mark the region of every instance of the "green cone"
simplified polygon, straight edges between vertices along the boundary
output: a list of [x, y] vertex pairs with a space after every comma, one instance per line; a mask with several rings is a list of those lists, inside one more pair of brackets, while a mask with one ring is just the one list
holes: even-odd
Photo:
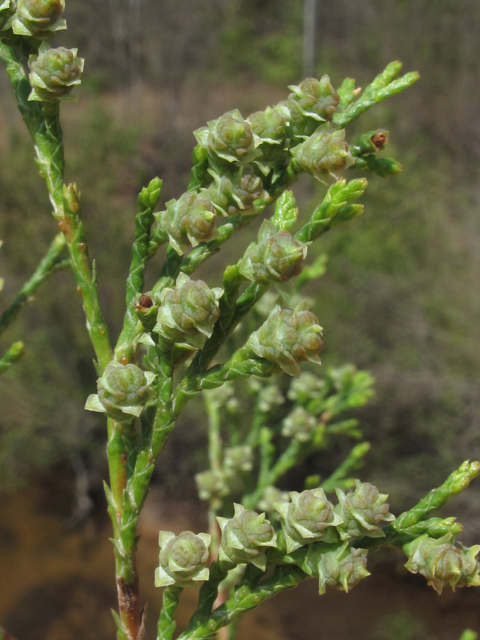
[[160, 340], [167, 346], [176, 343], [184, 343], [196, 348], [202, 348], [206, 340], [212, 333], [213, 327], [219, 316], [219, 307], [218, 300], [223, 294], [223, 290], [219, 288], [210, 289], [202, 280], [194, 281], [182, 273], [178, 276], [175, 289], [168, 288], [164, 289], [161, 295], [161, 305], [158, 312], [157, 321], [153, 331], [159, 334]]
[[322, 330], [315, 315], [308, 311], [296, 311], [276, 306], [259, 330], [252, 334], [246, 344], [246, 348], [253, 352], [257, 356], [279, 365], [277, 366], [290, 375], [297, 377], [300, 373], [299, 363], [306, 361], [319, 362], [319, 354], [323, 346]]
[[224, 472], [217, 472], [209, 470], [194, 475], [200, 500], [205, 500], [205, 501], [224, 497], [229, 494], [229, 489], [226, 480], [226, 476]]
[[103, 374], [97, 381], [98, 395], [89, 395], [85, 408], [89, 410], [104, 413], [118, 422], [128, 424], [140, 415], [146, 402], [152, 397], [154, 392], [150, 385], [156, 375], [150, 372], [144, 372], [137, 366], [133, 364], [123, 365], [114, 361], [108, 364]]
[[252, 243], [246, 250], [244, 255], [239, 264], [239, 271], [246, 279], [259, 284], [276, 284], [285, 282], [301, 273], [303, 266], [303, 262], [307, 252], [307, 245], [294, 239], [288, 231], [284, 230], [277, 231], [274, 225], [268, 220], [264, 220], [260, 229], [257, 242]]
[[367, 550], [351, 548], [346, 542], [342, 546], [331, 551], [325, 552], [314, 547], [310, 548], [305, 561], [301, 568], [311, 575], [315, 576], [319, 578], [319, 594], [324, 595], [327, 586], [328, 586], [347, 592], [359, 583], [361, 579], [370, 575], [366, 568], [367, 556]]
[[291, 121], [290, 127], [291, 135], [296, 136], [310, 136], [322, 121], [331, 121], [335, 113], [339, 100], [338, 94], [333, 87], [328, 76], [324, 75], [320, 80], [312, 78], [309, 78], [301, 82], [300, 85], [293, 85], [289, 87], [293, 93], [289, 95], [286, 105], [289, 109]]
[[389, 506], [386, 501], [388, 497], [386, 494], [380, 494], [378, 490], [374, 485], [355, 480], [356, 489], [346, 494], [339, 488], [335, 489], [340, 503], [335, 509], [344, 522], [338, 528], [339, 533], [342, 540], [361, 536], [378, 537], [384, 537], [384, 532], [380, 526], [381, 522], [391, 522], [396, 518], [389, 511]]
[[160, 566], [155, 570], [155, 586], [160, 588], [174, 584], [182, 587], [195, 586], [196, 582], [209, 579], [209, 570], [206, 565], [208, 561], [211, 538], [209, 534], [201, 533], [197, 535], [189, 531], [182, 532], [178, 537], [173, 532], [161, 531], [159, 535], [160, 552], [159, 557]]
[[467, 549], [461, 549], [454, 545], [454, 537], [450, 532], [438, 539], [430, 538], [426, 533], [407, 545], [404, 549], [409, 558], [405, 566], [412, 573], [419, 573], [428, 579], [428, 583], [441, 595], [444, 585], [449, 584], [453, 589], [457, 586], [461, 587], [480, 586], [480, 566], [475, 557], [480, 552], [480, 544]]
[[219, 561], [232, 562], [236, 564], [251, 563], [264, 571], [266, 567], [265, 547], [276, 547], [276, 535], [270, 523], [265, 517], [264, 513], [260, 514], [246, 509], [238, 504], [234, 504], [235, 514], [231, 519], [216, 517], [222, 532], [222, 539], [219, 551]]
[[52, 48], [46, 43], [41, 43], [38, 56], [31, 55], [28, 62], [30, 70], [29, 78], [32, 89], [28, 100], [48, 102], [71, 99], [70, 93], [75, 85], [80, 85], [84, 62], [82, 58], [77, 57], [77, 49], [67, 49], [63, 47]]
[[300, 493], [296, 492], [290, 492], [291, 503], [280, 501], [274, 505], [283, 518], [283, 529], [286, 543], [287, 553], [291, 553], [300, 547], [320, 540], [327, 543], [337, 542], [338, 538], [335, 527], [343, 522], [341, 517], [334, 512], [334, 507], [327, 499], [323, 489], [306, 490]]
[[287, 134], [287, 126], [290, 120], [290, 113], [287, 107], [283, 103], [272, 108], [268, 107], [265, 111], [256, 112], [248, 117], [248, 121], [252, 127], [252, 131], [257, 135], [260, 140], [258, 148], [262, 155], [254, 161], [264, 175], [267, 176], [276, 163], [283, 163], [288, 156], [288, 146], [289, 142]]
[[235, 447], [226, 448], [224, 456], [224, 468], [226, 473], [230, 475], [235, 475], [239, 473], [251, 471], [253, 467], [253, 452], [251, 446], [235, 446]]
[[301, 442], [308, 442], [312, 437], [317, 421], [314, 416], [309, 413], [302, 407], [297, 407], [284, 419], [281, 434], [286, 437], [292, 437]]
[[57, 30], [66, 29], [66, 22], [62, 17], [65, 6], [65, 0], [17, 0], [16, 5], [16, 14], [12, 24], [13, 32], [18, 35], [43, 39], [53, 37]]
[[216, 216], [215, 209], [209, 200], [194, 192], [185, 192], [178, 201], [173, 199], [166, 203], [166, 211], [153, 214], [160, 230], [167, 235], [172, 246], [178, 254], [182, 255], [188, 246], [196, 246], [201, 242], [210, 240], [215, 235], [215, 222]]
[[226, 167], [231, 163], [243, 164], [248, 163], [262, 154], [257, 148], [260, 142], [259, 138], [253, 133], [250, 123], [244, 119], [239, 111], [236, 109], [225, 114], [216, 120], [208, 122], [207, 126], [195, 131], [194, 134], [200, 146], [206, 150], [212, 167]]
[[247, 215], [256, 215], [264, 209], [270, 198], [268, 192], [264, 190], [262, 180], [255, 174], [251, 165], [244, 165], [233, 176], [227, 175], [220, 175], [213, 170], [209, 171], [215, 182], [207, 189], [203, 190], [200, 195], [210, 201], [217, 212], [224, 216], [231, 216], [240, 213]]
[[336, 180], [338, 177], [338, 172], [346, 169], [354, 163], [354, 161], [345, 138], [345, 131], [332, 129], [329, 124], [322, 127], [301, 144], [293, 148], [290, 152], [299, 169], [307, 172], [326, 184], [332, 179]]
[[313, 399], [317, 399], [321, 395], [325, 388], [325, 380], [322, 379], [308, 372], [302, 372], [298, 378], [292, 381], [288, 393], [288, 398], [297, 402], [303, 406]]

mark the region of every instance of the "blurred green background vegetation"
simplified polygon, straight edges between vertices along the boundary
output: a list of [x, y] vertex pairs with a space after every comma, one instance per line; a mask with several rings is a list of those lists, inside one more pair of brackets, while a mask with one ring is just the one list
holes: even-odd
[[[328, 255], [327, 274], [306, 292], [316, 298], [315, 310], [325, 330], [324, 366], [349, 362], [371, 371], [377, 380], [376, 397], [359, 415], [373, 447], [364, 476], [391, 493], [395, 509], [408, 505], [462, 460], [480, 456], [480, 394], [477, 375], [480, 370], [480, 229], [478, 198], [480, 76], [479, 47], [480, 5], [472, 0], [335, 0], [317, 0], [314, 68], [317, 76], [328, 73], [337, 87], [345, 76], [355, 77], [362, 87], [392, 59], [402, 59], [406, 70], [419, 70], [422, 81], [404, 94], [375, 108], [356, 125], [359, 132], [382, 126], [391, 131], [391, 149], [404, 166], [404, 173], [390, 181], [372, 177], [365, 201], [365, 215], [327, 235], [315, 250]], [[194, 140], [191, 131], [236, 106], [246, 115], [286, 97], [288, 85], [302, 79], [303, 4], [297, 0], [148, 0], [96, 2], [92, 0], [68, 0], [66, 15], [70, 28], [57, 40], [74, 47], [88, 60], [79, 103], [63, 108], [69, 179], [77, 182], [82, 190], [86, 229], [99, 274], [99, 286], [107, 320], [114, 336], [119, 332], [138, 190], [156, 174], [164, 180], [163, 203], [186, 189]], [[0, 379], [0, 489], [15, 489], [30, 482], [43, 469], [61, 464], [86, 470], [91, 492], [105, 474], [103, 424], [83, 410], [84, 398], [96, 388], [92, 355], [72, 274], [55, 273], [4, 338], [3, 349], [15, 339], [25, 339], [28, 355]], [[5, 241], [0, 254], [0, 271], [6, 282], [1, 302], [6, 306], [40, 259], [55, 231], [44, 189], [3, 71], [0, 78], [0, 237]], [[174, 433], [157, 479], [169, 497], [194, 497], [193, 475], [205, 465], [199, 446], [206, 437], [197, 406], [191, 407]], [[303, 180], [294, 191], [305, 214], [322, 195], [322, 187]], [[480, 518], [474, 511], [480, 490], [474, 486], [462, 497], [468, 527], [473, 531]], [[202, 273], [216, 283], [228, 253], [216, 257]], [[244, 247], [256, 231], [256, 227], [243, 234]], [[158, 259], [151, 267], [152, 282], [161, 265]]]

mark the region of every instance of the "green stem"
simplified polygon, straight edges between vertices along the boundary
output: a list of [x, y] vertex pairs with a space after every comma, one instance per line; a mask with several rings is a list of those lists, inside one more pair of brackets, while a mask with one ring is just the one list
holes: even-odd
[[176, 625], [175, 616], [179, 602], [179, 598], [184, 588], [174, 585], [165, 588], [163, 593], [162, 608], [158, 623], [157, 634], [157, 640], [172, 640]]
[[221, 426], [220, 415], [218, 404], [214, 401], [212, 399], [209, 394], [205, 394], [204, 400], [208, 418], [208, 436], [209, 444], [208, 449], [210, 469], [215, 472], [220, 472], [222, 467], [222, 443], [220, 430]]
[[260, 604], [278, 593], [295, 587], [301, 582], [310, 577], [296, 566], [282, 566], [276, 568], [272, 576], [253, 588], [244, 583], [237, 587], [227, 602], [215, 610], [206, 620], [193, 618], [191, 624], [187, 630], [179, 636], [178, 640], [206, 640], [210, 638], [220, 629], [229, 624], [239, 616], [247, 611], [255, 608]]
[[257, 489], [251, 494], [244, 496], [242, 503], [247, 509], [254, 509], [262, 497], [267, 487], [274, 485], [280, 477], [281, 477], [297, 463], [303, 448], [303, 444], [296, 439], [292, 439], [287, 448], [281, 455], [275, 464], [269, 472], [264, 474], [262, 478], [262, 482], [258, 484]]
[[364, 461], [364, 458], [370, 448], [370, 443], [364, 442], [355, 446], [348, 455], [346, 459], [339, 466], [321, 485], [325, 492], [331, 492], [338, 486], [342, 485], [342, 482], [350, 472], [361, 467]]
[[154, 220], [153, 212], [158, 202], [161, 192], [162, 182], [156, 177], [148, 186], [142, 190], [138, 198], [138, 212], [135, 218], [135, 238], [132, 248], [132, 256], [126, 288], [126, 311], [123, 328], [117, 343], [115, 354], [117, 360], [125, 364], [133, 359], [133, 345], [132, 336], [135, 332], [138, 320], [133, 307], [133, 303], [137, 295], [143, 291], [147, 262], [152, 256], [149, 251], [149, 246], [151, 230]]
[[31, 300], [34, 293], [43, 282], [50, 275], [60, 267], [66, 266], [64, 261], [59, 261], [59, 257], [66, 245], [65, 239], [63, 233], [59, 233], [52, 242], [46, 254], [31, 277], [23, 286], [18, 293], [14, 301], [3, 313], [0, 318], [0, 336], [16, 318], [24, 305]]

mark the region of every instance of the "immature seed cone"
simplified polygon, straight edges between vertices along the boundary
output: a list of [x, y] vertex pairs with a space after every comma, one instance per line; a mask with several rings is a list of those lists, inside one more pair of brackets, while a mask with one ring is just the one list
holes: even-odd
[[212, 333], [213, 327], [219, 316], [219, 307], [218, 300], [223, 294], [223, 290], [219, 288], [210, 289], [205, 282], [199, 280], [194, 281], [184, 274], [178, 276], [175, 289], [167, 288], [162, 292], [161, 299], [162, 303], [159, 309], [156, 324], [153, 331], [159, 334], [161, 340], [167, 345], [175, 343], [185, 343], [196, 348], [202, 348], [206, 340]]
[[239, 473], [251, 471], [253, 464], [253, 452], [251, 446], [235, 446], [235, 447], [226, 448], [224, 456], [224, 466], [225, 472], [231, 475], [235, 475]]
[[338, 179], [338, 172], [346, 169], [354, 163], [354, 161], [345, 138], [345, 130], [334, 130], [330, 126], [326, 125], [314, 133], [301, 144], [295, 147], [290, 151], [295, 161], [301, 170], [306, 171], [321, 181], [327, 183], [331, 178]]
[[200, 145], [207, 150], [210, 162], [213, 166], [217, 166], [220, 158], [220, 166], [225, 166], [225, 163], [233, 163], [246, 164], [261, 154], [256, 148], [260, 142], [253, 132], [250, 124], [244, 119], [239, 111], [236, 109], [226, 113], [216, 120], [208, 122], [206, 126], [194, 132]]
[[255, 164], [259, 167], [263, 174], [267, 175], [275, 164], [284, 161], [288, 156], [287, 150], [289, 142], [286, 130], [290, 119], [290, 113], [288, 109], [285, 105], [279, 104], [272, 108], [268, 107], [265, 111], [256, 112], [248, 117], [248, 122], [251, 124], [252, 130], [260, 139], [260, 143], [258, 148], [261, 152], [261, 156], [255, 160]]
[[197, 535], [189, 531], [182, 532], [178, 537], [173, 532], [163, 531], [159, 534], [160, 553], [159, 557], [160, 565], [155, 572], [155, 586], [162, 587], [174, 584], [182, 587], [195, 586], [196, 582], [209, 579], [209, 570], [206, 565], [208, 561], [211, 538], [209, 534], [201, 533]]
[[307, 252], [307, 246], [303, 243], [294, 239], [288, 231], [284, 230], [277, 231], [271, 221], [265, 220], [260, 229], [257, 243], [252, 243], [247, 249], [239, 264], [240, 273], [249, 280], [261, 284], [275, 284], [285, 282], [301, 273], [303, 266], [303, 262]]
[[284, 401], [284, 398], [278, 386], [274, 384], [270, 384], [260, 388], [258, 395], [258, 406], [259, 410], [263, 413], [267, 413], [276, 405], [283, 405]]
[[324, 75], [320, 80], [312, 78], [309, 78], [303, 81], [298, 85], [293, 85], [288, 87], [294, 92], [288, 96], [287, 104], [291, 119], [291, 132], [293, 136], [310, 136], [318, 126], [320, 122], [327, 121], [331, 121], [335, 112], [340, 99], [337, 92], [333, 87], [328, 76]]
[[323, 596], [328, 586], [347, 592], [359, 583], [361, 579], [370, 575], [366, 568], [367, 556], [367, 550], [351, 548], [346, 542], [341, 547], [326, 553], [317, 554], [314, 552], [311, 553], [310, 563], [312, 563], [313, 575], [318, 575], [319, 581], [319, 594]]
[[388, 497], [386, 494], [380, 494], [378, 490], [374, 485], [355, 480], [356, 488], [345, 495], [341, 489], [335, 489], [340, 503], [335, 509], [344, 522], [338, 528], [339, 533], [342, 540], [363, 536], [377, 538], [385, 535], [380, 525], [383, 522], [392, 522], [396, 517], [389, 512], [389, 506], [386, 501]]
[[253, 511], [247, 510], [239, 504], [234, 504], [235, 514], [233, 518], [229, 519], [217, 517], [222, 533], [222, 539], [219, 551], [219, 560], [238, 564], [251, 563], [264, 571], [266, 567], [265, 547], [276, 547], [276, 535], [270, 523], [265, 517], [264, 513], [259, 514]]
[[308, 311], [296, 311], [276, 306], [262, 326], [252, 334], [246, 344], [246, 348], [253, 352], [257, 356], [275, 364], [284, 371], [290, 375], [297, 377], [300, 373], [299, 363], [309, 360], [313, 362], [319, 363], [319, 354], [323, 346], [322, 330], [315, 315]]
[[214, 179], [214, 183], [207, 189], [201, 191], [200, 195], [211, 202], [216, 211], [224, 216], [232, 216], [241, 213], [245, 215], [256, 215], [264, 209], [270, 198], [268, 192], [264, 190], [262, 180], [254, 174], [252, 165], [244, 165], [234, 175], [221, 175], [210, 169], [210, 173]]
[[54, 36], [55, 31], [59, 30], [66, 29], [66, 22], [62, 17], [65, 6], [65, 0], [16, 0], [16, 15], [12, 25], [13, 31], [16, 35], [28, 36], [42, 39]]
[[50, 48], [46, 42], [39, 47], [39, 56], [31, 55], [28, 63], [31, 72], [29, 78], [32, 90], [28, 99], [46, 102], [51, 102], [69, 99], [73, 87], [81, 83], [81, 77], [83, 70], [84, 62], [82, 58], [77, 57], [77, 49], [67, 49], [63, 47]]
[[306, 490], [300, 493], [296, 492], [290, 492], [291, 503], [280, 501], [274, 505], [283, 518], [283, 528], [288, 554], [300, 547], [320, 540], [326, 543], [336, 542], [338, 538], [335, 527], [343, 522], [341, 517], [334, 512], [334, 507], [327, 499], [323, 489]]
[[208, 470], [195, 475], [195, 479], [200, 500], [210, 500], [224, 497], [229, 494], [229, 489], [226, 480], [226, 476], [224, 472], [219, 472]]
[[307, 404], [310, 400], [318, 398], [322, 393], [325, 387], [325, 380], [322, 379], [308, 372], [302, 372], [299, 377], [291, 382], [288, 394], [288, 398], [297, 402], [302, 405]]
[[301, 442], [308, 442], [312, 437], [317, 421], [314, 416], [309, 413], [302, 407], [297, 407], [284, 419], [281, 434], [286, 437], [292, 437]]
[[133, 421], [135, 417], [139, 417], [146, 402], [152, 397], [154, 392], [150, 385], [156, 376], [150, 372], [144, 372], [137, 366], [133, 364], [123, 365], [117, 362], [113, 361], [107, 365], [103, 374], [97, 381], [98, 395], [91, 395], [87, 400], [85, 409], [104, 413], [118, 422], [127, 424]]
[[454, 546], [454, 535], [448, 533], [439, 539], [430, 538], [427, 534], [421, 536], [406, 546], [405, 550], [409, 557], [405, 567], [413, 573], [419, 573], [427, 578], [429, 584], [440, 594], [447, 583], [454, 589], [458, 587], [480, 586], [480, 565], [476, 559], [476, 555], [480, 552], [480, 545], [462, 549]]
[[216, 215], [215, 210], [211, 202], [195, 192], [185, 192], [178, 201], [173, 199], [166, 203], [166, 211], [154, 214], [159, 228], [167, 235], [172, 246], [178, 254], [182, 255], [188, 246], [196, 246], [201, 242], [208, 241], [214, 236]]

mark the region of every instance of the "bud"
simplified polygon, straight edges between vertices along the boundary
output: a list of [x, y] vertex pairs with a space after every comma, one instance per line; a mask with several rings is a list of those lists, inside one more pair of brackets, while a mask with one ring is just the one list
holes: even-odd
[[298, 378], [293, 380], [288, 391], [288, 398], [302, 405], [307, 404], [310, 400], [317, 399], [324, 393], [326, 381], [308, 372], [302, 372]]
[[276, 547], [276, 535], [270, 523], [265, 517], [264, 513], [258, 514], [253, 511], [247, 510], [239, 504], [234, 504], [235, 514], [231, 519], [216, 517], [222, 531], [222, 539], [219, 551], [219, 560], [238, 564], [251, 563], [264, 571], [266, 568], [265, 547]]
[[219, 316], [219, 307], [218, 300], [223, 294], [223, 290], [219, 288], [210, 289], [205, 282], [200, 280], [194, 281], [181, 272], [177, 279], [175, 288], [165, 288], [160, 296], [162, 304], [159, 309], [156, 324], [153, 331], [159, 334], [166, 346], [176, 343], [185, 343], [196, 348], [202, 348], [206, 339], [212, 335], [213, 327]]
[[40, 45], [38, 56], [32, 54], [29, 58], [29, 67], [31, 72], [29, 78], [32, 89], [28, 100], [48, 102], [71, 99], [70, 93], [75, 85], [80, 85], [84, 64], [84, 59], [77, 57], [77, 49], [67, 49], [63, 47], [51, 48], [45, 42]]
[[238, 473], [251, 471], [253, 466], [253, 452], [251, 446], [235, 446], [235, 447], [226, 448], [224, 456], [224, 467], [226, 474], [235, 475]]
[[112, 360], [107, 366], [103, 374], [97, 381], [98, 395], [89, 395], [85, 408], [89, 410], [104, 413], [118, 422], [127, 424], [133, 421], [135, 417], [139, 417], [145, 404], [154, 394], [151, 384], [156, 375], [150, 372], [144, 372], [137, 366], [133, 364], [123, 365]]
[[287, 553], [291, 553], [300, 547], [318, 541], [329, 543], [336, 542], [338, 538], [335, 527], [343, 522], [341, 517], [334, 512], [334, 507], [327, 499], [323, 489], [306, 490], [300, 493], [290, 491], [291, 503], [280, 501], [274, 505], [283, 518], [283, 528], [286, 543]]
[[403, 548], [409, 557], [405, 567], [413, 573], [419, 573], [427, 578], [429, 584], [441, 595], [444, 585], [449, 584], [453, 589], [457, 586], [461, 587], [480, 586], [479, 572], [480, 566], [475, 558], [480, 550], [480, 545], [465, 549], [461, 549], [453, 545], [454, 537], [449, 533], [438, 539], [430, 538], [426, 533], [407, 545]]
[[16, 35], [38, 38], [42, 39], [45, 38], [53, 37], [57, 30], [66, 29], [66, 21], [61, 17], [65, 8], [65, 4], [64, 0], [17, 0], [16, 5], [16, 15], [12, 25], [13, 31]]
[[253, 242], [246, 250], [244, 255], [239, 264], [239, 272], [250, 281], [262, 284], [283, 283], [296, 276], [302, 271], [303, 261], [307, 252], [307, 245], [294, 239], [288, 231], [284, 230], [277, 231], [273, 224], [265, 219], [260, 229], [257, 243]]
[[182, 587], [195, 586], [195, 582], [209, 579], [209, 570], [206, 566], [209, 556], [209, 549], [211, 538], [210, 534], [201, 533], [197, 535], [189, 531], [182, 532], [178, 537], [173, 532], [161, 531], [159, 535], [160, 552], [159, 557], [160, 566], [155, 570], [155, 587], [163, 587], [175, 584]]
[[318, 576], [319, 580], [319, 594], [323, 596], [328, 586], [347, 592], [359, 583], [361, 579], [370, 575], [366, 568], [367, 558], [367, 550], [352, 548], [345, 542], [342, 546], [334, 550], [326, 552], [319, 552], [313, 548], [308, 552], [305, 564], [305, 568], [311, 575]]
[[1, 33], [8, 30], [11, 26], [15, 16], [15, 4], [13, 0], [3, 0], [3, 2], [0, 2], [0, 38], [2, 37]]
[[[209, 160], [213, 166], [225, 167], [225, 162], [244, 164], [249, 162], [262, 154], [256, 148], [261, 140], [253, 133], [251, 125], [242, 116], [239, 111], [236, 109], [225, 114], [216, 120], [208, 122], [207, 126], [197, 130], [194, 134], [200, 146], [207, 150]], [[219, 163], [219, 159], [225, 161]]]
[[383, 522], [391, 522], [396, 518], [389, 511], [389, 506], [386, 501], [388, 497], [386, 494], [380, 494], [378, 490], [374, 485], [355, 480], [356, 489], [346, 494], [337, 487], [336, 492], [340, 503], [335, 509], [344, 522], [338, 528], [341, 540], [363, 536], [377, 538], [385, 535], [379, 525]]
[[318, 363], [320, 362], [318, 355], [323, 346], [322, 330], [315, 315], [308, 311], [296, 311], [276, 306], [262, 326], [252, 334], [246, 344], [246, 348], [253, 352], [258, 358], [263, 358], [278, 365], [281, 369], [290, 375], [297, 377], [300, 373], [299, 363], [307, 360]]
[[337, 93], [333, 87], [328, 76], [324, 75], [320, 80], [309, 78], [301, 82], [299, 86], [293, 85], [288, 87], [294, 92], [288, 96], [287, 104], [291, 117], [291, 133], [295, 136], [310, 136], [318, 126], [319, 122], [327, 121], [331, 121], [335, 112], [340, 99]]
[[166, 203], [166, 211], [154, 214], [159, 228], [163, 233], [167, 234], [171, 245], [180, 256], [189, 245], [196, 246], [201, 242], [208, 241], [214, 236], [216, 215], [215, 210], [211, 202], [195, 192], [185, 192], [178, 201], [173, 199]]
[[321, 181], [326, 183], [330, 177], [336, 180], [338, 176], [337, 173], [351, 166], [354, 162], [347, 143], [345, 140], [345, 130], [335, 130], [326, 125], [317, 131], [301, 144], [293, 148], [290, 152], [294, 159], [300, 170], [308, 172]]
[[202, 472], [195, 475], [195, 479], [200, 500], [205, 500], [205, 501], [224, 497], [229, 494], [229, 489], [226, 480], [225, 473], [208, 470], [209, 471]]
[[316, 419], [302, 407], [297, 407], [284, 419], [281, 434], [286, 437], [292, 437], [301, 442], [307, 442], [312, 438], [313, 432], [317, 423]]
[[156, 318], [158, 311], [158, 306], [155, 302], [152, 292], [144, 294], [140, 294], [136, 299], [133, 305], [136, 311], [137, 316], [147, 332], [151, 332], [156, 322]]

